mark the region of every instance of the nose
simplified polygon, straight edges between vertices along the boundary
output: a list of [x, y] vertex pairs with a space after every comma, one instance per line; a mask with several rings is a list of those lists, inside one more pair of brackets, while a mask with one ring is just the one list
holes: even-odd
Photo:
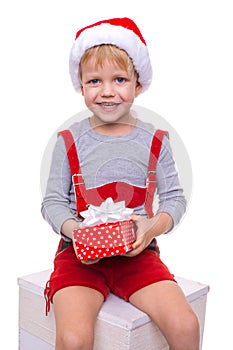
[[112, 97], [116, 95], [115, 91], [111, 83], [103, 83], [102, 86], [101, 93], [101, 97]]

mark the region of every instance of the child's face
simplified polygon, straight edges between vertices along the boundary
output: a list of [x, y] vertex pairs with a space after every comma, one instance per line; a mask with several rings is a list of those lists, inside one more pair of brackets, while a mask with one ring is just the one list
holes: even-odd
[[121, 123], [129, 121], [130, 113], [130, 109], [135, 97], [141, 92], [141, 87], [137, 82], [136, 75], [130, 76], [128, 72], [115, 63], [106, 59], [102, 68], [99, 64], [96, 68], [95, 59], [94, 57], [87, 62], [82, 64], [82, 95], [84, 96], [86, 107], [93, 112], [95, 120], [102, 123]]

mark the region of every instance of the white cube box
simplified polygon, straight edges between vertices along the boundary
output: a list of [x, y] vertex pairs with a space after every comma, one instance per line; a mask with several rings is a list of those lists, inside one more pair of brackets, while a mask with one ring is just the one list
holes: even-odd
[[[155, 324], [150, 319], [147, 315], [135, 307], [114, 295], [110, 294], [108, 298], [104, 303], [97, 319], [95, 330], [95, 339], [94, 350], [139, 350], [143, 349], [150, 350], [168, 350], [167, 342]], [[19, 350], [29, 350], [33, 349], [42, 350], [54, 350], [55, 338], [55, 323], [52, 305], [49, 315], [45, 317], [45, 303], [43, 294], [44, 288], [51, 272], [50, 270], [43, 271], [26, 276], [18, 278], [19, 290]], [[207, 285], [182, 278], [176, 277], [177, 281], [183, 290], [187, 299], [198, 316], [200, 322], [201, 332], [201, 342], [203, 337], [207, 295], [209, 288]]]

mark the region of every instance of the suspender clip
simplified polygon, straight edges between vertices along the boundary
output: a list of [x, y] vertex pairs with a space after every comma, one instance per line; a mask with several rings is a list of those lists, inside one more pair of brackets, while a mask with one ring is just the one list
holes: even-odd
[[149, 169], [147, 178], [146, 182], [148, 186], [149, 183], [156, 183], [156, 171], [154, 170], [150, 170]]
[[[84, 180], [83, 179], [82, 174], [78, 174], [76, 173], [72, 175], [72, 177], [73, 185], [76, 186], [83, 184], [84, 184]], [[81, 179], [81, 183], [80, 181]]]

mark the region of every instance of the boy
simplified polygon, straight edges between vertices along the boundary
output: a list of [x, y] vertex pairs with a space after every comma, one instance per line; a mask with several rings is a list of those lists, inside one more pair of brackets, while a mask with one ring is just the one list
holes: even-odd
[[[199, 350], [199, 324], [196, 316], [187, 302], [183, 293], [170, 272], [160, 259], [155, 237], [170, 231], [179, 221], [185, 210], [186, 203], [179, 182], [167, 136], [162, 136], [158, 159], [153, 158], [154, 127], [132, 116], [131, 107], [136, 97], [147, 89], [151, 83], [152, 71], [146, 43], [135, 23], [127, 18], [117, 18], [96, 23], [80, 30], [77, 34], [70, 56], [70, 73], [75, 90], [82, 92], [87, 107], [92, 113], [91, 117], [73, 125], [69, 129], [74, 140], [77, 153], [75, 162], [68, 157], [69, 149], [61, 134], [58, 138], [54, 151], [46, 193], [42, 206], [42, 214], [56, 232], [62, 236], [54, 262], [54, 270], [46, 287], [45, 294], [48, 304], [53, 301], [56, 324], [56, 350], [69, 349], [79, 349], [92, 350], [94, 342], [94, 326], [99, 310], [110, 291], [147, 313], [160, 329], [172, 350]], [[132, 219], [136, 226], [136, 240], [131, 251], [125, 255], [80, 262], [77, 258], [73, 244], [73, 231], [79, 227], [81, 219], [79, 212], [89, 204], [100, 205], [107, 197], [114, 197], [114, 203], [124, 199], [126, 206], [134, 209]], [[154, 215], [152, 209], [155, 179], [159, 198], [159, 208]], [[72, 165], [78, 169], [78, 192], [72, 182]], [[152, 167], [155, 171], [148, 171]]]

